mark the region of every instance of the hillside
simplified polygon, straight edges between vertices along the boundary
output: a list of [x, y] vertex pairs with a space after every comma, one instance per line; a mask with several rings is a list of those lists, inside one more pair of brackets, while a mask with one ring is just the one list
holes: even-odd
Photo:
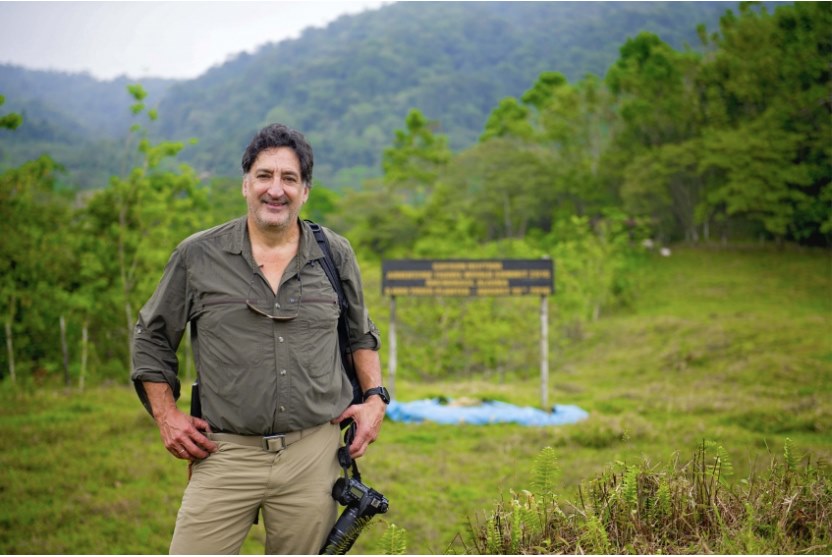
[[[141, 80], [150, 93], [150, 103], [160, 105], [160, 135], [173, 140], [199, 139], [199, 144], [184, 151], [183, 158], [205, 174], [236, 176], [240, 151], [257, 127], [279, 119], [306, 131], [318, 150], [317, 177], [331, 188], [355, 187], [362, 177], [376, 173], [381, 154], [410, 108], [417, 107], [437, 122], [455, 150], [466, 147], [478, 138], [488, 114], [503, 97], [521, 95], [542, 71], [557, 70], [574, 80], [587, 73], [602, 75], [616, 59], [622, 42], [643, 30], [651, 30], [676, 48], [698, 44], [696, 24], [704, 23], [713, 30], [722, 13], [736, 4], [720, 2], [542, 2], [538, 3], [512, 2], [403, 2], [353, 16], [343, 16], [323, 29], [308, 29], [300, 38], [262, 46], [254, 55], [243, 54], [191, 81]], [[125, 78], [99, 83], [88, 76], [32, 71], [0, 65], [0, 92], [8, 101], [3, 110], [24, 110], [28, 122], [15, 134], [0, 134], [0, 165], [14, 165], [47, 150], [71, 169], [76, 188], [98, 187], [108, 172], [117, 172], [120, 150], [112, 141], [130, 126]], [[89, 172], [91, 165], [101, 171], [92, 178]]]

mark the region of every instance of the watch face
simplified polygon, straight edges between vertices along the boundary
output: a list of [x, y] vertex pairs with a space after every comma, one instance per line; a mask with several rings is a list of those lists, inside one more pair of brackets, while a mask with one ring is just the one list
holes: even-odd
[[380, 387], [379, 390], [379, 394], [384, 402], [389, 405], [390, 399], [390, 398], [388, 390], [384, 387]]

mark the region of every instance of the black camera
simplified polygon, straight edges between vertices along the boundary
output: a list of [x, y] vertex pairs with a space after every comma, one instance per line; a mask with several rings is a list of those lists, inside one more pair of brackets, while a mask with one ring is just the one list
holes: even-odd
[[336, 522], [320, 552], [323, 555], [344, 555], [350, 549], [360, 533], [373, 516], [387, 512], [388, 508], [388, 501], [383, 495], [354, 478], [338, 478], [332, 490], [332, 495], [335, 500], [346, 508]]
[[380, 493], [365, 485], [357, 477], [350, 478], [346, 476], [337, 480], [332, 490], [332, 495], [335, 500], [346, 508], [336, 522], [319, 553], [323, 555], [344, 555], [352, 546], [360, 533], [373, 516], [387, 512], [388, 508], [388, 500]]

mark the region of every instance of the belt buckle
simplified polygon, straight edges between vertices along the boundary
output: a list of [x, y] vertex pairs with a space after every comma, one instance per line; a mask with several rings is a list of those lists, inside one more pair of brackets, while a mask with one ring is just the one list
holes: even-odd
[[266, 436], [262, 438], [262, 447], [264, 451], [271, 452], [280, 452], [286, 448], [285, 438], [285, 434], [278, 434], [276, 435]]

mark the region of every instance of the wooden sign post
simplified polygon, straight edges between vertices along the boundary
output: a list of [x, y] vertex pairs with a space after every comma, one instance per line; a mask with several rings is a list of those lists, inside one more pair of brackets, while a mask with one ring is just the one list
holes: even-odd
[[445, 296], [514, 296], [537, 295], [541, 297], [540, 313], [541, 333], [540, 343], [541, 357], [541, 404], [544, 410], [548, 410], [548, 379], [549, 371], [548, 348], [548, 296], [554, 292], [554, 264], [550, 258], [528, 260], [515, 259], [497, 260], [476, 260], [470, 259], [430, 260], [424, 259], [386, 260], [382, 261], [382, 294], [391, 297], [390, 316], [388, 369], [391, 396], [395, 396], [394, 388], [397, 363], [396, 317], [396, 296], [440, 297]]

